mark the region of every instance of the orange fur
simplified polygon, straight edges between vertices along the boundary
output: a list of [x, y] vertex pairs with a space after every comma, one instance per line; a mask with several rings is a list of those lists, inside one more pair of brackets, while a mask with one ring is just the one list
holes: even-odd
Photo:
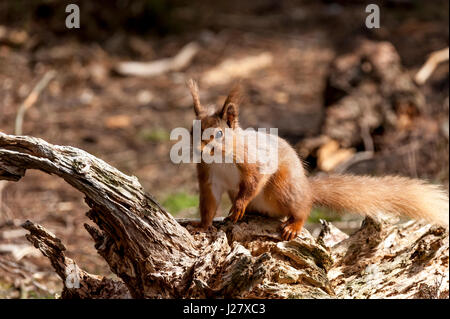
[[212, 186], [210, 182], [209, 174], [209, 170], [208, 166], [200, 162], [197, 166], [197, 174], [199, 183], [200, 195], [200, 208], [201, 220], [198, 226], [205, 229], [212, 225], [212, 222], [217, 210], [218, 204], [212, 192]]
[[437, 185], [433, 185], [420, 180], [396, 176], [375, 177], [363, 176], [337, 175], [323, 178], [311, 178], [310, 181], [315, 205], [327, 207], [339, 212], [353, 212], [371, 216], [375, 216], [381, 212], [406, 216], [416, 219], [421, 219], [448, 227], [449, 221], [449, 206], [448, 195]]
[[[245, 162], [239, 163], [233, 158], [234, 163], [222, 164], [198, 164], [198, 175], [200, 190], [201, 227], [205, 228], [211, 225], [222, 193], [227, 192], [233, 204], [230, 210], [230, 218], [234, 223], [243, 217], [246, 209], [277, 217], [287, 217], [287, 221], [282, 224], [282, 238], [289, 241], [298, 235], [309, 215], [313, 205], [326, 207], [339, 212], [355, 212], [365, 215], [374, 216], [380, 213], [400, 214], [416, 219], [422, 219], [448, 227], [449, 222], [448, 217], [449, 206], [448, 195], [438, 186], [419, 180], [393, 176], [379, 177], [340, 175], [324, 177], [307, 178], [301, 161], [294, 149], [284, 139], [278, 138], [277, 159], [277, 170], [270, 174], [262, 174], [258, 163], [251, 163], [247, 161], [249, 155], [247, 145], [243, 146]], [[242, 143], [236, 136], [243, 133], [238, 124], [238, 114], [240, 95], [237, 86], [233, 89], [220, 110], [210, 116], [202, 110], [196, 84], [190, 81], [190, 86], [196, 114], [201, 121], [201, 131], [211, 127], [221, 130], [232, 127], [234, 134], [233, 143]], [[233, 144], [232, 150], [236, 149], [237, 145]]]

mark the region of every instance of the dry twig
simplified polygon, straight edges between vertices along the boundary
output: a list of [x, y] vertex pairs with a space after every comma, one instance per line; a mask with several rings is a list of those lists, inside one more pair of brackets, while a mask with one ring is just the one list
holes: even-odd
[[441, 63], [449, 60], [449, 47], [447, 47], [447, 48], [436, 51], [432, 53], [425, 63], [417, 73], [414, 79], [416, 83], [420, 85], [424, 84], [431, 75], [437, 66]]
[[45, 73], [45, 74], [32, 90], [28, 96], [20, 106], [17, 113], [15, 121], [15, 135], [22, 135], [22, 130], [23, 120], [25, 113], [37, 100], [40, 94], [45, 88], [52, 79], [56, 76], [56, 71], [51, 70]]
[[170, 71], [179, 71], [187, 67], [198, 52], [200, 48], [198, 44], [194, 42], [191, 42], [186, 45], [180, 50], [178, 54], [173, 57], [149, 62], [137, 62], [133, 61], [120, 63], [116, 66], [116, 70], [119, 74], [131, 76], [151, 77], [163, 74]]

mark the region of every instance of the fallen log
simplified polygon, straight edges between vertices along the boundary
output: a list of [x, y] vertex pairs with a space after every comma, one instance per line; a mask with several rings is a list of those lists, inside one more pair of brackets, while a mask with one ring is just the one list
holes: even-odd
[[128, 176], [88, 153], [74, 147], [53, 145], [34, 137], [8, 135], [0, 133], [0, 180], [19, 181], [28, 169], [37, 169], [60, 177], [85, 195], [85, 199], [90, 208], [87, 215], [98, 227], [84, 225], [94, 241], [96, 249], [119, 279], [114, 280], [86, 273], [77, 266], [75, 262], [64, 255], [65, 248], [61, 241], [41, 226], [29, 221], [22, 226], [30, 232], [27, 237], [51, 262], [64, 284], [63, 298], [263, 298], [448, 298], [449, 285], [448, 264], [448, 231], [444, 228], [412, 222], [396, 225], [390, 220], [365, 220], [360, 230], [349, 237], [325, 221], [321, 233], [316, 240], [305, 228], [293, 242], [282, 241], [279, 235], [280, 221], [270, 218], [248, 214], [237, 225], [223, 219], [215, 219], [212, 230], [198, 233], [191, 220], [175, 220], [151, 195], [147, 194], [134, 176]]

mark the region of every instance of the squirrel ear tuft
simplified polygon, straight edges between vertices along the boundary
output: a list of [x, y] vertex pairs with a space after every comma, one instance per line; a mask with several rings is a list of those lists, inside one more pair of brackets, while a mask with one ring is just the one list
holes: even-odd
[[195, 113], [197, 117], [203, 114], [203, 109], [200, 102], [198, 86], [196, 82], [192, 79], [191, 79], [187, 81], [187, 85], [189, 89], [193, 99], [193, 104]]
[[238, 106], [233, 103], [229, 103], [224, 106], [224, 108], [222, 112], [222, 117], [227, 123], [230, 128], [236, 128], [238, 124]]
[[242, 89], [240, 83], [237, 83], [232, 89], [224, 103], [223, 107], [220, 113], [221, 118], [224, 119], [231, 128], [235, 128], [238, 124], [239, 105], [242, 99]]

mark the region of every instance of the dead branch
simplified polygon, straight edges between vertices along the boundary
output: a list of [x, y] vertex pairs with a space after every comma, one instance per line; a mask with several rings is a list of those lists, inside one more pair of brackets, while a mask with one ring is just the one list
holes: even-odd
[[56, 76], [56, 71], [50, 70], [45, 74], [32, 90], [28, 96], [20, 106], [19, 106], [15, 121], [15, 135], [21, 135], [22, 131], [23, 119], [26, 112], [37, 100], [40, 94], [46, 87], [51, 80]]
[[80, 269], [74, 261], [64, 255], [65, 247], [58, 238], [41, 226], [27, 220], [22, 226], [31, 233], [25, 237], [48, 258], [49, 258], [55, 270], [64, 283], [64, 289], [62, 293], [63, 298], [77, 299], [94, 298], [107, 298], [111, 299], [116, 298], [131, 298], [128, 290], [122, 282], [98, 276], [92, 275]]
[[227, 83], [236, 78], [241, 78], [249, 76], [254, 71], [268, 67], [273, 63], [274, 58], [272, 54], [267, 52], [264, 52], [257, 55], [249, 56], [237, 59], [230, 58], [225, 60], [218, 65], [205, 72], [202, 78], [202, 82], [206, 83], [209, 85], [218, 85]]
[[414, 78], [415, 82], [420, 85], [424, 84], [434, 71], [439, 64], [441, 63], [449, 60], [449, 47], [433, 52], [430, 56], [425, 63], [417, 73]]
[[126, 62], [122, 62], [117, 65], [116, 70], [119, 74], [130, 76], [151, 77], [166, 73], [172, 71], [179, 71], [187, 67], [198, 52], [200, 48], [198, 44], [194, 42], [191, 42], [184, 46], [176, 56], [149, 62], [138, 62], [132, 61]]
[[191, 265], [197, 253], [193, 246], [193, 241], [189, 233], [182, 227], [145, 192], [135, 177], [128, 176], [89, 154], [76, 148], [56, 146], [36, 138], [11, 136], [0, 133], [0, 179], [17, 180], [24, 176], [26, 169], [38, 169], [61, 177], [71, 185], [86, 195], [86, 201], [91, 208], [87, 215], [99, 226], [100, 230], [88, 229], [95, 241], [99, 252], [106, 259], [112, 269], [128, 286], [133, 297], [173, 297], [180, 294], [179, 288], [187, 267]]
[[[28, 222], [23, 225], [30, 233], [27, 237], [50, 261], [65, 285], [62, 298], [215, 298], [229, 297], [244, 298], [387, 298], [436, 298], [448, 295], [448, 232], [444, 229], [412, 222], [398, 226], [389, 221], [366, 219], [359, 231], [349, 238], [324, 222], [325, 229], [317, 241], [305, 228], [295, 240], [288, 242], [282, 241], [279, 235], [280, 221], [248, 213], [237, 225], [222, 219], [216, 220], [210, 232], [198, 232], [192, 225], [192, 220], [176, 220], [161, 207], [150, 195], [146, 194], [136, 178], [125, 175], [101, 160], [77, 148], [53, 145], [33, 137], [6, 135], [0, 132], [0, 179], [17, 181], [24, 176], [27, 169], [36, 169], [58, 176], [83, 193], [90, 209], [87, 215], [98, 227], [84, 225], [95, 242], [96, 249], [123, 283], [88, 274], [77, 267], [75, 262], [64, 255], [65, 248], [59, 239], [38, 225]], [[77, 269], [80, 288], [73, 289], [73, 269]], [[439, 288], [434, 284], [439, 281]]]

